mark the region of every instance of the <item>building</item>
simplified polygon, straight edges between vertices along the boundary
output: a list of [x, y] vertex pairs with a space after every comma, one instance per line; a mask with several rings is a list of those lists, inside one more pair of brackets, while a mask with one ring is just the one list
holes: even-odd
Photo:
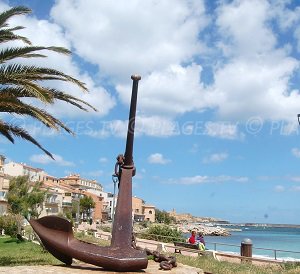
[[8, 163], [3, 165], [3, 170], [4, 174], [14, 177], [19, 176], [28, 176], [30, 181], [33, 182], [39, 182], [44, 180], [45, 173], [42, 169], [29, 166], [23, 163], [20, 163], [10, 162]]
[[[85, 196], [91, 196], [95, 204], [95, 208], [91, 210], [92, 218], [95, 222], [100, 222], [113, 219], [118, 196], [108, 192], [104, 192], [102, 185], [95, 180], [84, 179], [78, 174], [72, 174], [68, 176], [60, 178], [55, 177], [48, 174], [42, 169], [29, 166], [23, 163], [18, 163], [12, 162], [5, 164], [5, 157], [0, 154], [0, 215], [7, 213], [7, 207], [6, 194], [9, 188], [9, 178], [17, 176], [27, 176], [32, 184], [39, 182], [43, 182], [43, 188], [47, 190], [45, 200], [43, 204], [40, 208], [40, 217], [51, 215], [62, 215], [71, 214], [77, 221], [81, 220], [85, 217], [80, 215], [80, 199]], [[134, 220], [139, 221], [145, 221], [155, 222], [155, 207], [151, 205], [146, 205], [142, 199], [135, 197], [132, 198], [133, 214]]]
[[8, 176], [5, 175], [3, 167], [5, 163], [5, 157], [2, 155], [0, 155], [0, 216], [1, 216], [7, 213], [7, 203], [6, 196], [7, 192], [9, 189], [9, 181]]
[[40, 216], [41, 217], [50, 215], [54, 215], [63, 214], [63, 201], [64, 191], [59, 187], [53, 184], [43, 182], [43, 188], [45, 188], [47, 192], [46, 193], [46, 197], [43, 204], [42, 209]]
[[144, 217], [146, 221], [155, 222], [155, 206], [151, 205], [143, 205], [143, 213], [145, 217]]
[[135, 196], [133, 197], [132, 198], [132, 205], [133, 217], [136, 222], [146, 221], [155, 222], [155, 206], [150, 205], [146, 205], [144, 200]]
[[59, 179], [60, 184], [61, 183], [64, 183], [73, 187], [83, 189], [81, 190], [86, 190], [103, 191], [103, 189], [102, 185], [97, 182], [96, 180], [92, 180], [81, 178], [79, 174], [70, 174], [70, 175]]
[[99, 223], [102, 221], [103, 202], [103, 197], [101, 197], [92, 193], [91, 193], [87, 191], [83, 191], [84, 195], [85, 195], [92, 198], [95, 204], [95, 208], [92, 209], [91, 213], [91, 217], [94, 222]]

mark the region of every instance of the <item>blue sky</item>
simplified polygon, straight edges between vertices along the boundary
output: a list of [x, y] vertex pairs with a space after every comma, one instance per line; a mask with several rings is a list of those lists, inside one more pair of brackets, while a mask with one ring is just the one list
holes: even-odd
[[36, 59], [31, 62], [60, 69], [82, 80], [90, 90], [89, 94], [83, 94], [73, 86], [54, 83], [57, 88], [67, 88], [69, 92], [93, 104], [100, 111], [84, 113], [67, 105], [59, 104], [47, 109], [62, 120], [76, 133], [75, 138], [63, 132], [50, 132], [32, 120], [4, 115], [3, 119], [25, 127], [38, 139], [41, 144], [55, 155], [56, 161], [50, 159], [30, 143], [19, 140], [13, 145], [0, 136], [0, 152], [11, 160], [42, 168], [53, 176], [62, 177], [75, 172], [86, 178], [98, 180], [107, 192], [113, 190], [111, 179], [116, 155], [124, 152], [131, 84], [130, 76], [136, 73], [142, 76], [139, 87], [136, 136], [134, 151], [134, 158], [137, 170], [133, 185], [133, 193], [161, 209], [188, 212], [197, 216], [209, 216], [236, 222], [300, 223], [300, 172], [300, 128], [297, 123], [297, 115], [300, 111], [300, 61], [300, 5], [298, 1], [278, 0], [226, 1], [176, 0], [156, 1], [152, 0], [136, 1], [63, 0], [51, 1], [0, 1], [0, 10], [17, 5], [25, 5], [33, 9], [32, 15], [18, 17], [10, 24], [21, 24], [27, 28], [22, 32], [36, 45], [52, 45], [68, 47], [74, 54], [70, 57], [63, 57], [54, 53], [48, 54], [48, 61]]

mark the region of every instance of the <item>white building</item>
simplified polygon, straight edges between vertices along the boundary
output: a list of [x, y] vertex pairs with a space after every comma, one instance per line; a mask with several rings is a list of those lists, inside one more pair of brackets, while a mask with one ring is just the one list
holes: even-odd
[[25, 176], [23, 175], [29, 176], [29, 180], [33, 182], [43, 181], [46, 174], [43, 170], [39, 168], [35, 168], [27, 165], [23, 163], [10, 162], [8, 163], [3, 165], [3, 170], [4, 174], [14, 177], [19, 176]]

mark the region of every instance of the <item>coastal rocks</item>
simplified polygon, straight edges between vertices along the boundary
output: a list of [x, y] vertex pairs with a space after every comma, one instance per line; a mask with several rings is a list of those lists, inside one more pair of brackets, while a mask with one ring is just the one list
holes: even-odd
[[192, 231], [193, 230], [203, 233], [203, 235], [208, 236], [230, 236], [231, 234], [229, 230], [225, 228], [218, 226], [208, 226], [200, 224], [189, 224], [185, 225], [180, 225], [176, 227], [184, 233], [188, 233]]

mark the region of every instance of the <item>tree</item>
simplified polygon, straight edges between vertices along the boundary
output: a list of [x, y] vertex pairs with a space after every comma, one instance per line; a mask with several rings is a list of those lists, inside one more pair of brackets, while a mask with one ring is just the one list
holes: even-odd
[[27, 218], [30, 216], [34, 217], [38, 217], [40, 215], [41, 207], [45, 199], [46, 191], [41, 189], [42, 182], [37, 182], [30, 186], [29, 177], [27, 176], [19, 176], [10, 180], [9, 187], [7, 194], [7, 199], [9, 206], [9, 211], [14, 214], [19, 214]]
[[182, 234], [182, 231], [180, 231], [175, 228], [171, 228], [170, 226], [166, 225], [151, 225], [147, 230], [141, 233], [141, 237], [147, 239], [158, 241], [168, 242], [179, 241], [184, 241], [184, 238]]
[[95, 203], [91, 196], [84, 196], [84, 197], [80, 199], [80, 207], [81, 211], [84, 215], [85, 217], [86, 215], [89, 220], [90, 220], [91, 209], [94, 208], [95, 208]]
[[30, 184], [28, 176], [19, 176], [10, 180], [9, 187], [7, 194], [7, 199], [9, 207], [9, 212], [16, 216], [18, 229], [18, 234], [21, 235], [21, 229], [23, 217], [27, 219], [31, 216], [33, 217], [37, 217], [41, 214], [42, 205], [45, 199], [46, 191], [41, 189], [41, 183], [34, 183], [34, 185]]
[[[0, 13], [0, 44], [1, 48], [0, 53], [0, 113], [2, 112], [14, 115], [19, 115], [32, 118], [39, 121], [47, 127], [56, 130], [63, 129], [69, 133], [74, 134], [64, 123], [43, 109], [28, 103], [24, 99], [28, 98], [32, 101], [36, 102], [40, 102], [44, 105], [52, 105], [57, 101], [63, 101], [72, 105], [82, 110], [87, 111], [87, 107], [96, 111], [96, 109], [86, 102], [69, 94], [64, 91], [45, 86], [46, 81], [62, 81], [71, 83], [85, 91], [87, 91], [85, 84], [78, 80], [60, 71], [50, 68], [18, 63], [19, 58], [46, 58], [42, 51], [53, 51], [62, 54], [71, 54], [69, 50], [62, 47], [58, 47], [52, 46], [48, 47], [40, 46], [32, 46], [28, 38], [15, 33], [25, 27], [20, 26], [10, 27], [7, 22], [10, 18], [19, 15], [31, 13], [31, 10], [23, 6], [19, 6]], [[18, 126], [0, 119], [0, 133], [14, 144], [14, 137], [20, 137], [36, 145], [52, 158], [52, 154], [41, 146], [24, 128]], [[25, 45], [22, 47], [5, 47], [4, 44], [13, 41], [22, 41]]]
[[164, 211], [158, 210], [160, 209], [155, 209], [155, 218], [156, 222], [161, 223], [170, 224], [171, 222], [175, 222], [176, 220], [175, 218], [170, 216], [170, 214], [163, 210]]

